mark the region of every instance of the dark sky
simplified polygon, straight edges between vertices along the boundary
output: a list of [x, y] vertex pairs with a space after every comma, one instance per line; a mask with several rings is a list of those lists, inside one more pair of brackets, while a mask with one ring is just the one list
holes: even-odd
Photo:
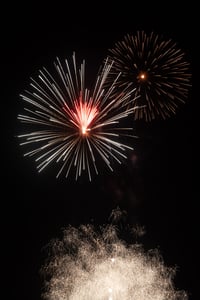
[[197, 100], [191, 91], [187, 102], [170, 120], [148, 123], [136, 121], [136, 130], [140, 138], [136, 143], [133, 161], [129, 160], [122, 166], [117, 166], [113, 173], [105, 172], [94, 178], [91, 183], [83, 181], [75, 182], [73, 178], [56, 180], [52, 167], [40, 174], [36, 172], [33, 160], [23, 157], [23, 151], [16, 136], [20, 127], [16, 117], [21, 111], [22, 105], [19, 95], [27, 86], [30, 76], [34, 75], [41, 67], [51, 65], [56, 56], [63, 58], [70, 58], [74, 50], [81, 60], [85, 59], [92, 78], [107, 53], [107, 49], [111, 47], [127, 33], [134, 33], [138, 30], [154, 31], [173, 39], [184, 50], [192, 68], [192, 46], [194, 37], [191, 33], [195, 24], [193, 17], [193, 8], [184, 5], [176, 9], [173, 4], [146, 5], [142, 2], [128, 5], [123, 1], [118, 4], [111, 1], [108, 8], [106, 3], [99, 2], [89, 5], [76, 3], [70, 5], [57, 2], [44, 4], [28, 1], [28, 4], [12, 6], [5, 9], [5, 18], [1, 27], [4, 53], [1, 58], [2, 84], [3, 92], [1, 96], [2, 118], [2, 159], [3, 167], [1, 171], [3, 180], [2, 207], [4, 243], [6, 250], [5, 265], [7, 270], [6, 281], [9, 286], [7, 299], [40, 300], [42, 283], [38, 272], [44, 261], [45, 255], [42, 249], [52, 239], [60, 236], [62, 228], [71, 224], [77, 226], [84, 223], [102, 224], [107, 222], [111, 211], [118, 206], [127, 212], [127, 224], [139, 224], [145, 227], [146, 233], [142, 241], [146, 249], [158, 247], [167, 265], [178, 267], [175, 282], [177, 288], [189, 291], [190, 300], [195, 299], [194, 292], [196, 281], [195, 271], [197, 262], [196, 247], [198, 238], [197, 231], [197, 197], [195, 193], [194, 167], [196, 163], [194, 137], [194, 112], [197, 108]]

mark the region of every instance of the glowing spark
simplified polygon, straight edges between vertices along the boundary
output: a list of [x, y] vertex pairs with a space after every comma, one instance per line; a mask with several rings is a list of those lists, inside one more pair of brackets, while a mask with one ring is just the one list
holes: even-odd
[[151, 121], [157, 118], [161, 118], [165, 119], [176, 113], [179, 106], [185, 102], [188, 96], [189, 88], [191, 87], [190, 78], [191, 80], [190, 64], [186, 61], [184, 52], [178, 47], [176, 43], [171, 40], [165, 40], [160, 36], [152, 32], [148, 35], [143, 31], [139, 31], [134, 35], [126, 34], [122, 41], [118, 41], [113, 48], [108, 50], [110, 59], [114, 61], [113, 69], [109, 76], [110, 79], [121, 71], [122, 75], [119, 79], [119, 88], [123, 88], [125, 86], [136, 87], [136, 95], [141, 95], [137, 100], [137, 104], [140, 104], [140, 108], [134, 115], [134, 119], [143, 119], [146, 121]]
[[49, 256], [41, 270], [44, 277], [45, 289], [42, 297], [47, 300], [109, 300], [188, 300], [186, 292], [175, 289], [173, 283], [173, 278], [175, 274], [175, 270], [165, 266], [163, 261], [157, 250], [144, 251], [141, 245], [137, 244], [128, 245], [123, 241], [118, 238], [115, 227], [108, 225], [95, 231], [92, 225], [81, 225], [78, 229], [70, 226], [63, 230], [63, 240], [54, 240], [49, 246]]
[[143, 72], [143, 71], [139, 73], [138, 78], [139, 82], [142, 81], [144, 81], [148, 79], [148, 73], [147, 72]]
[[58, 178], [62, 172], [67, 177], [70, 171], [75, 173], [76, 180], [86, 170], [90, 182], [92, 177], [92, 172], [98, 174], [97, 159], [103, 161], [108, 168], [112, 171], [111, 161], [122, 163], [123, 159], [127, 159], [126, 151], [133, 150], [133, 147], [128, 145], [127, 139], [135, 136], [130, 132], [134, 129], [121, 126], [121, 122], [126, 119], [129, 115], [134, 113], [137, 108], [134, 104], [136, 99], [133, 97], [134, 89], [131, 90], [125, 87], [119, 94], [117, 91], [120, 74], [117, 74], [110, 84], [106, 86], [106, 80], [112, 68], [112, 62], [107, 61], [101, 66], [94, 85], [94, 88], [90, 90], [85, 87], [85, 62], [84, 60], [78, 70], [74, 53], [72, 67], [66, 59], [62, 65], [58, 57], [54, 64], [57, 72], [57, 77], [52, 75], [44, 68], [39, 71], [39, 75], [37, 80], [31, 79], [30, 90], [21, 95], [22, 99], [25, 101], [24, 114], [19, 114], [18, 118], [21, 122], [26, 124], [25, 133], [18, 136], [22, 141], [20, 145], [24, 145], [29, 148], [25, 156], [36, 156], [37, 168], [39, 172], [54, 162], [60, 166], [57, 175]]

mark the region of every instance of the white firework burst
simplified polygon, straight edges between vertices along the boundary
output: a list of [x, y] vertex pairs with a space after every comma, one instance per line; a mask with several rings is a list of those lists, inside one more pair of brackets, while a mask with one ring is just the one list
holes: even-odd
[[76, 180], [85, 170], [91, 182], [93, 170], [98, 175], [97, 157], [106, 164], [110, 170], [113, 170], [111, 160], [120, 163], [127, 158], [126, 150], [134, 150], [132, 146], [128, 144], [127, 137], [133, 137], [132, 128], [121, 126], [121, 121], [135, 112], [137, 108], [135, 104], [134, 88], [130, 89], [126, 87], [118, 93], [117, 92], [120, 73], [116, 75], [109, 87], [105, 85], [108, 75], [111, 71], [113, 63], [107, 60], [100, 68], [94, 83], [92, 89], [88, 89], [85, 85], [85, 60], [81, 64], [79, 69], [77, 66], [74, 52], [71, 64], [67, 59], [62, 64], [58, 57], [54, 63], [56, 73], [53, 75], [45, 68], [39, 71], [38, 79], [31, 78], [30, 88], [20, 95], [25, 102], [24, 113], [18, 115], [18, 119], [26, 125], [24, 133], [18, 136], [22, 141], [20, 145], [30, 147], [24, 156], [36, 156], [37, 168], [39, 172], [54, 162], [59, 166], [56, 177], [59, 177], [62, 172], [67, 177], [70, 171], [74, 170]]
[[78, 229], [70, 226], [63, 230], [63, 240], [52, 240], [48, 248], [49, 252], [46, 262], [41, 269], [41, 274], [44, 275], [44, 288], [42, 296], [46, 300], [122, 300], [188, 300], [187, 292], [181, 290], [179, 291], [174, 287], [173, 280], [175, 273], [175, 269], [167, 267], [164, 263], [162, 258], [157, 250], [150, 250], [145, 252], [142, 246], [136, 243], [129, 245], [124, 241], [119, 239], [117, 233], [117, 228], [112, 225], [103, 226], [99, 230], [90, 225], [81, 225]]

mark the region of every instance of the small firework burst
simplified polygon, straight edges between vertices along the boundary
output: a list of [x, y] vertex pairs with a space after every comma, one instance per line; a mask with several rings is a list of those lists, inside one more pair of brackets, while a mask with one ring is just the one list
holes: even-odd
[[85, 87], [85, 61], [77, 68], [75, 54], [73, 54], [71, 64], [67, 59], [63, 63], [57, 58], [54, 64], [56, 72], [52, 76], [46, 68], [40, 70], [37, 80], [31, 79], [30, 88], [20, 95], [25, 102], [25, 114], [19, 114], [18, 118], [21, 122], [26, 124], [25, 133], [18, 136], [22, 140], [21, 145], [26, 145], [26, 147], [31, 147], [25, 155], [36, 157], [37, 167], [39, 172], [55, 161], [60, 166], [57, 173], [57, 177], [63, 172], [67, 178], [70, 171], [74, 170], [76, 180], [86, 169], [90, 182], [92, 177], [92, 170], [98, 174], [98, 168], [96, 162], [97, 157], [106, 164], [109, 169], [112, 170], [111, 162], [115, 161], [121, 163], [124, 158], [126, 159], [126, 151], [134, 149], [127, 142], [127, 137], [133, 137], [132, 128], [121, 126], [121, 120], [126, 118], [136, 110], [135, 102], [134, 89], [130, 90], [126, 87], [119, 93], [117, 93], [117, 83], [120, 77], [120, 73], [116, 75], [109, 87], [105, 87], [105, 83], [109, 73], [112, 68], [112, 63], [107, 61], [101, 66], [95, 82], [94, 87], [90, 90]]
[[151, 121], [158, 118], [165, 119], [176, 113], [179, 106], [185, 102], [188, 96], [188, 92], [191, 85], [190, 82], [191, 77], [190, 68], [190, 64], [186, 61], [184, 52], [178, 48], [177, 44], [170, 39], [165, 41], [163, 37], [152, 32], [148, 34], [143, 31], [138, 31], [135, 36], [128, 34], [124, 36], [123, 40], [116, 42], [114, 47], [108, 50], [110, 59], [114, 61], [112, 72], [108, 75], [116, 76], [117, 73], [122, 72], [118, 83], [119, 87], [123, 89], [125, 86], [136, 87], [136, 96], [140, 95], [137, 100], [137, 104], [141, 106], [134, 115], [134, 119], [143, 119], [146, 121]]

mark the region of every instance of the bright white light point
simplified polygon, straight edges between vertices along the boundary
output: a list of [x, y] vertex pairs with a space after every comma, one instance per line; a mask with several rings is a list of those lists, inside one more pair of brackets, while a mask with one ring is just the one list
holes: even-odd
[[85, 135], [87, 130], [86, 127], [83, 126], [82, 129], [82, 134]]
[[[146, 300], [187, 300], [188, 298], [185, 291], [179, 291], [174, 288], [173, 279], [175, 274], [174, 269], [166, 267], [157, 250], [153, 251], [145, 252], [141, 246], [137, 244], [127, 245], [125, 242], [118, 239], [117, 234], [112, 226], [107, 226], [99, 232], [94, 231], [93, 227], [89, 225], [81, 225], [80, 228], [69, 227], [64, 231], [63, 240], [52, 241], [52, 254], [44, 267], [44, 272], [47, 277], [46, 288], [46, 292], [42, 297], [47, 300]], [[115, 256], [115, 263], [111, 264], [114, 260]]]
[[111, 258], [111, 261], [114, 262], [116, 260], [113, 258]]

